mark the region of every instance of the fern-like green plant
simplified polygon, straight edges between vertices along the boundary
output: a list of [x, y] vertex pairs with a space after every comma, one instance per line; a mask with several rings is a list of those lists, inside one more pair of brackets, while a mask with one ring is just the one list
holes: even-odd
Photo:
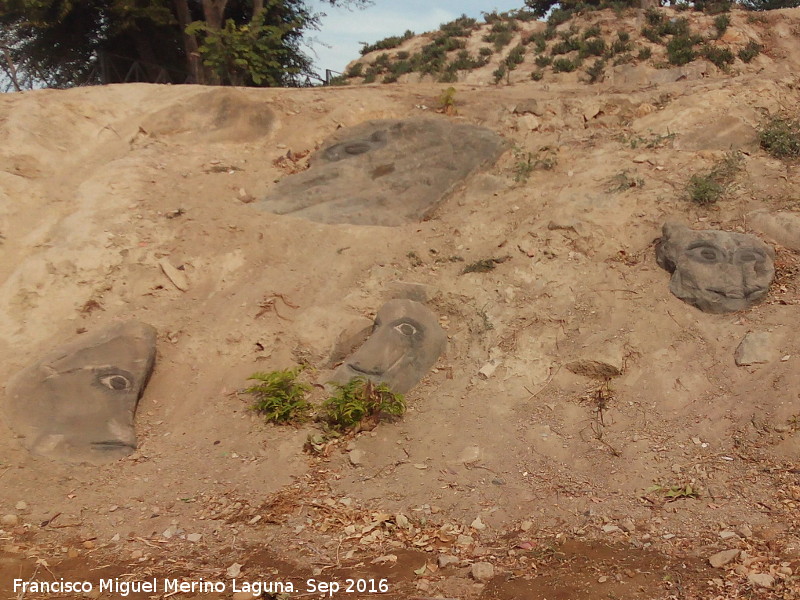
[[245, 393], [252, 395], [254, 399], [251, 409], [264, 416], [268, 422], [283, 424], [302, 422], [308, 418], [312, 408], [306, 397], [312, 386], [296, 380], [304, 367], [298, 368], [268, 372], [256, 372], [247, 379], [258, 382], [245, 390]]
[[376, 423], [380, 418], [381, 414], [400, 416], [405, 412], [406, 406], [404, 396], [400, 394], [394, 394], [386, 384], [376, 384], [364, 377], [357, 377], [344, 384], [335, 384], [335, 392], [322, 404], [322, 418], [334, 429], [340, 431], [350, 430], [370, 420]]

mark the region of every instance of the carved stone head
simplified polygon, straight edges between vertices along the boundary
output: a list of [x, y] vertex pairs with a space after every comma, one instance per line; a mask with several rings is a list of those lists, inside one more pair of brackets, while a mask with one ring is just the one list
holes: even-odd
[[393, 392], [402, 394], [408, 391], [421, 380], [433, 366], [446, 347], [447, 338], [435, 314], [422, 304], [414, 301], [396, 299], [388, 302], [381, 307], [376, 316], [372, 333], [365, 343], [342, 364], [333, 374], [333, 382], [345, 383], [356, 377], [364, 377], [376, 383], [385, 383]]
[[671, 273], [670, 291], [677, 297], [705, 312], [720, 313], [739, 311], [749, 308], [764, 298], [774, 277], [774, 252], [772, 248], [753, 235], [734, 233], [717, 230], [691, 230], [682, 224], [666, 223], [663, 227], [662, 237], [656, 248], [656, 258], [659, 265]]
[[64, 461], [100, 463], [118, 459], [130, 454], [136, 449], [136, 437], [133, 424], [135, 410], [151, 373], [154, 364], [156, 333], [152, 327], [135, 320], [116, 324], [57, 349], [41, 360], [17, 374], [8, 386], [5, 409], [11, 428], [22, 437], [23, 444], [33, 453]]

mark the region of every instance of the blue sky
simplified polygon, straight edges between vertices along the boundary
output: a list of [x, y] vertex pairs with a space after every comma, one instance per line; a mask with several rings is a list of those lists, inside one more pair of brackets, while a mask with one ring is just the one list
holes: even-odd
[[349, 10], [345, 8], [331, 8], [329, 4], [318, 0], [310, 0], [309, 5], [317, 12], [324, 12], [327, 16], [322, 19], [319, 31], [310, 32], [309, 54], [321, 75], [326, 68], [341, 72], [347, 63], [359, 56], [360, 42], [371, 43], [392, 35], [400, 35], [409, 29], [418, 34], [436, 29], [442, 23], [455, 19], [463, 13], [471, 17], [480, 18], [482, 12], [505, 11], [522, 7], [525, 0], [374, 0], [372, 5], [360, 10]]

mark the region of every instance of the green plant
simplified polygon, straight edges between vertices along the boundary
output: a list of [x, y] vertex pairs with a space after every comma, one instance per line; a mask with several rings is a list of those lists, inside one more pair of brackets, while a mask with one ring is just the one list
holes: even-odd
[[679, 485], [664, 485], [656, 484], [646, 489], [646, 493], [652, 493], [654, 492], [663, 495], [667, 502], [675, 501], [684, 498], [688, 498], [695, 499], [699, 497], [699, 493], [691, 484]]
[[663, 134], [652, 133], [647, 137], [639, 135], [626, 139], [632, 149], [642, 146], [650, 149], [662, 147], [668, 142], [672, 141], [677, 135], [677, 134], [670, 132]]
[[591, 66], [586, 69], [586, 72], [589, 77], [589, 83], [595, 83], [602, 80], [605, 72], [606, 61], [602, 58], [598, 58]]
[[544, 76], [544, 72], [540, 70], [536, 70], [531, 73], [531, 79], [534, 81], [540, 81], [542, 80]]
[[601, 36], [601, 29], [599, 25], [593, 25], [585, 30], [583, 34], [583, 39], [586, 40], [590, 38], [597, 37]]
[[401, 36], [391, 36], [378, 41], [372, 44], [364, 43], [362, 41], [362, 47], [360, 50], [361, 56], [377, 50], [385, 50], [394, 48], [398, 46], [415, 35], [413, 31], [408, 30]]
[[358, 77], [362, 76], [364, 64], [362, 63], [355, 63], [347, 70], [346, 75], [348, 77]]
[[595, 56], [603, 56], [607, 51], [606, 42], [601, 38], [591, 38], [583, 43], [580, 48], [579, 53], [580, 57]]
[[398, 51], [395, 55], [396, 59], [401, 61], [409, 59], [410, 55], [410, 52], [406, 51]]
[[687, 192], [690, 200], [700, 205], [705, 206], [715, 203], [726, 193], [737, 172], [741, 169], [743, 158], [739, 152], [733, 151], [726, 154], [724, 158], [716, 163], [710, 171], [706, 173], [692, 175], [687, 186]]
[[494, 83], [497, 84], [506, 76], [508, 72], [505, 63], [501, 63], [497, 69], [492, 73], [494, 79]]
[[567, 58], [557, 58], [553, 60], [552, 66], [554, 73], [565, 72], [573, 72], [580, 66], [580, 62], [577, 60], [574, 61]]
[[646, 39], [654, 43], [661, 43], [662, 38], [658, 28], [646, 26], [642, 28], [641, 33]]
[[730, 16], [726, 14], [718, 15], [714, 20], [714, 26], [717, 31], [716, 37], [719, 38], [723, 35], [728, 28], [731, 22]]
[[519, 148], [514, 148], [514, 156], [516, 160], [513, 169], [515, 182], [519, 183], [523, 183], [527, 181], [534, 169], [534, 154], [530, 152], [527, 152]]
[[674, 36], [667, 44], [667, 56], [670, 63], [677, 66], [681, 66], [693, 61], [696, 57], [693, 41], [687, 36]]
[[505, 63], [509, 70], [515, 69], [517, 65], [521, 64], [523, 62], [526, 50], [523, 44], [519, 44], [512, 49], [507, 56], [505, 60]]
[[754, 58], [760, 54], [762, 50], [762, 46], [756, 42], [751, 40], [747, 45], [738, 52], [738, 56], [743, 62], [747, 63], [751, 62]]
[[617, 54], [629, 51], [631, 50], [633, 46], [630, 40], [630, 34], [626, 32], [618, 32], [618, 37], [613, 43], [611, 47], [611, 54]]
[[648, 47], [644, 47], [639, 50], [639, 51], [637, 55], [637, 59], [640, 60], [648, 60], [652, 55], [652, 50]]
[[644, 186], [644, 180], [637, 175], [630, 177], [627, 170], [623, 170], [610, 179], [608, 191], [611, 192], [619, 192], [627, 190], [631, 188], [639, 188]]
[[543, 68], [550, 65], [553, 60], [551, 56], [542, 55], [538, 55], [534, 61], [537, 67]]
[[364, 78], [363, 83], [367, 84], [372, 83], [376, 80], [377, 76], [377, 69], [373, 66], [369, 66], [364, 74]]
[[489, 33], [483, 36], [483, 41], [492, 43], [497, 51], [498, 51], [511, 42], [514, 33], [520, 26], [514, 21], [507, 21], [500, 20], [493, 21]]
[[455, 99], [456, 89], [452, 86], [442, 90], [438, 98], [439, 107], [445, 114], [455, 114], [456, 110], [456, 103]]
[[573, 51], [580, 49], [581, 45], [579, 41], [571, 36], [556, 43], [551, 47], [551, 53], [553, 56], [566, 54]]
[[376, 384], [364, 377], [357, 377], [344, 384], [334, 384], [336, 391], [323, 403], [321, 417], [333, 429], [339, 431], [345, 431], [376, 424], [380, 419], [382, 414], [400, 416], [405, 412], [406, 406], [403, 395], [393, 393], [386, 384]]
[[311, 410], [311, 405], [306, 399], [306, 394], [311, 390], [311, 386], [297, 381], [298, 376], [304, 367], [270, 372], [256, 372], [247, 379], [258, 382], [243, 391], [253, 396], [254, 400], [251, 409], [264, 416], [268, 422], [284, 424], [298, 422], [307, 419]]
[[729, 65], [733, 63], [735, 59], [734, 54], [727, 48], [722, 48], [705, 44], [701, 50], [702, 55], [722, 70], [727, 71]]
[[442, 24], [440, 27], [440, 31], [447, 36], [458, 37], [469, 37], [477, 24], [476, 19], [468, 17], [463, 13], [460, 17], [450, 22]]
[[658, 28], [660, 26], [665, 22], [665, 15], [655, 7], [651, 7], [646, 10], [645, 15], [646, 20], [648, 24], [652, 27]]
[[489, 47], [481, 47], [479, 50], [479, 56], [486, 58], [490, 57], [493, 53], [493, 50]]
[[759, 128], [760, 146], [770, 154], [775, 157], [780, 158], [792, 158], [800, 156], [800, 121], [782, 116], [773, 116]]
[[573, 12], [572, 10], [566, 10], [562, 8], [553, 9], [548, 18], [547, 23], [555, 27], [568, 21], [572, 18]]

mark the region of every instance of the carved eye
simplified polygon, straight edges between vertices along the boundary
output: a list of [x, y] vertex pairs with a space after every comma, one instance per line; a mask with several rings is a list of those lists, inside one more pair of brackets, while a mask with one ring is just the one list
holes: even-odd
[[356, 142], [345, 145], [344, 149], [347, 154], [353, 155], [357, 155], [365, 153], [369, 151], [371, 147], [368, 143], [362, 142]]
[[743, 262], [753, 262], [761, 259], [762, 257], [758, 254], [754, 252], [750, 251], [745, 251], [739, 254], [739, 260]]
[[400, 323], [394, 327], [395, 330], [404, 335], [409, 337], [414, 335], [418, 330], [412, 325], [408, 323]]
[[720, 261], [720, 252], [716, 247], [705, 245], [701, 245], [694, 248], [690, 248], [689, 253], [691, 257], [702, 262], [706, 262], [711, 263]]
[[125, 376], [118, 374], [112, 374], [110, 375], [104, 375], [98, 378], [100, 383], [111, 390], [120, 391], [126, 390], [131, 388], [131, 382]]

